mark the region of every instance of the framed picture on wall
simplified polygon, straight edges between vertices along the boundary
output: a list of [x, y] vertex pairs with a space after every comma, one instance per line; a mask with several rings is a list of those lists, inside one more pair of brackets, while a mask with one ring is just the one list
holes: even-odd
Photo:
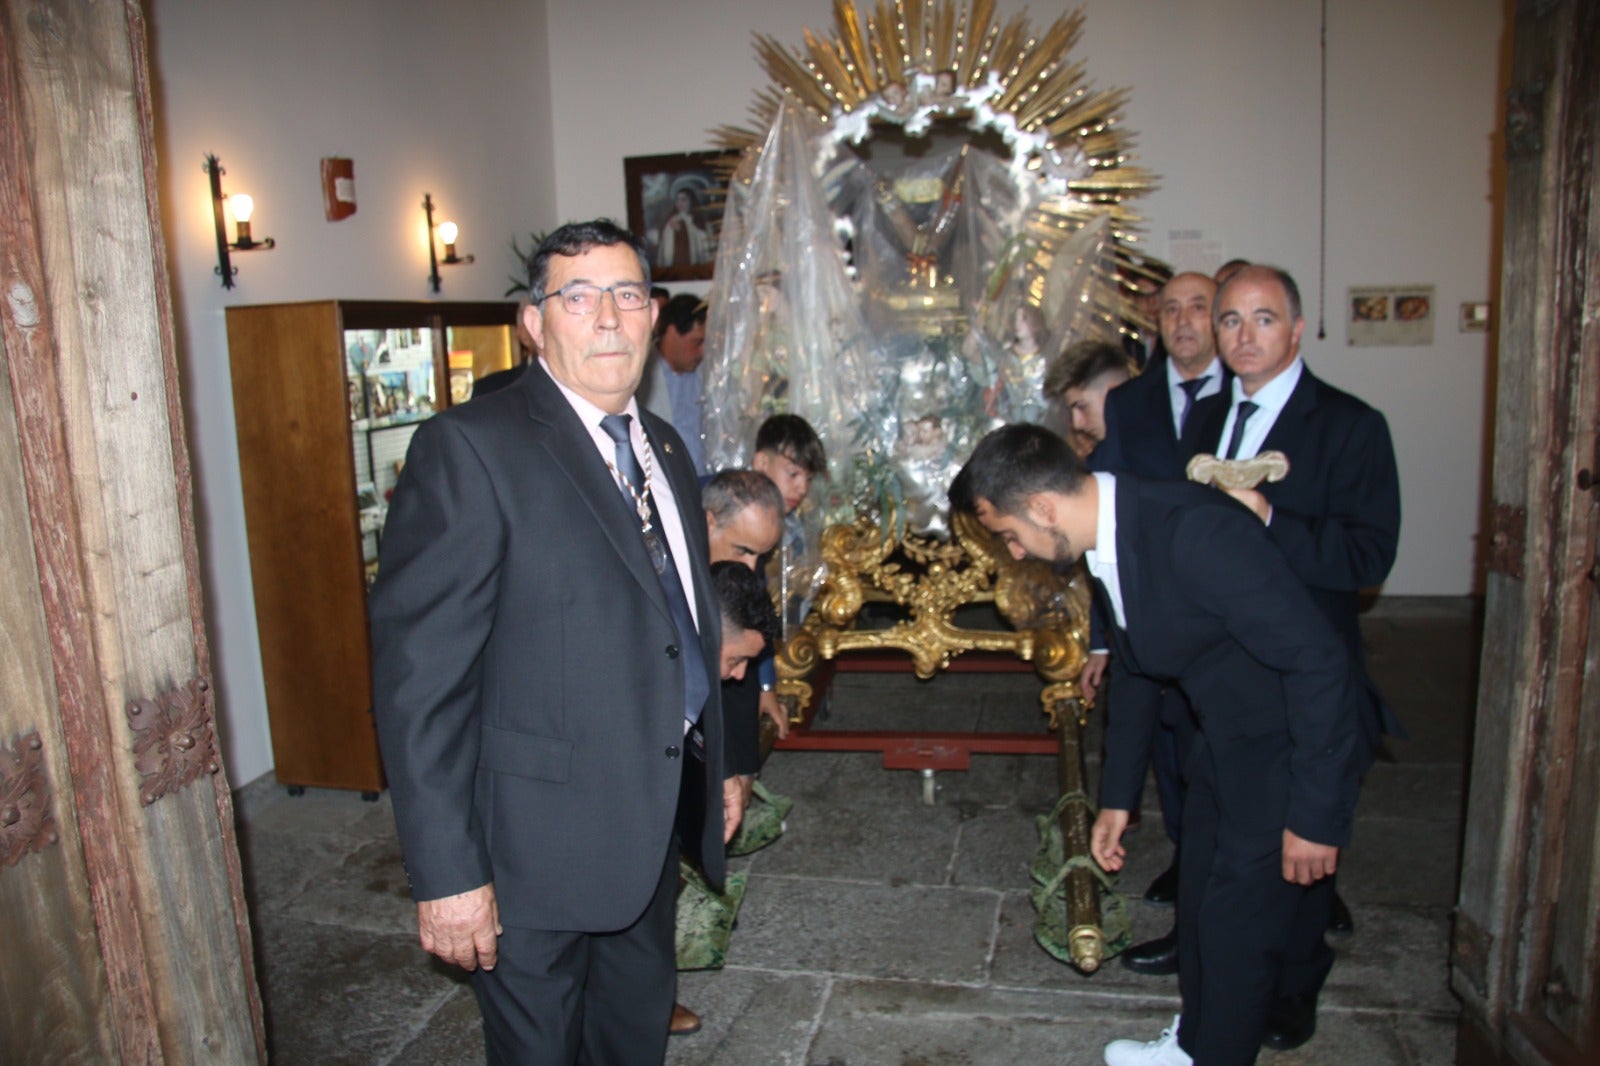
[[725, 152], [706, 151], [624, 158], [624, 167], [629, 229], [647, 244], [654, 279], [661, 281], [706, 280], [712, 276], [726, 193], [723, 162], [731, 164], [735, 157]]

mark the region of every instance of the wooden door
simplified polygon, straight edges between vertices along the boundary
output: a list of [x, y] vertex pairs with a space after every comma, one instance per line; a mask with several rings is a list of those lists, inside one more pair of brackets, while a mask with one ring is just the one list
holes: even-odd
[[1600, 5], [1591, 0], [1524, 0], [1517, 7], [1505, 136], [1507, 174], [1493, 481], [1494, 514], [1489, 532], [1486, 622], [1461, 886], [1453, 945], [1452, 986], [1464, 1001], [1459, 1060], [1464, 1063], [1591, 1063], [1600, 1060], [1600, 625], [1600, 457], [1596, 447], [1600, 411], [1600, 217], [1595, 204], [1597, 145], [1600, 141]]
[[218, 766], [199, 586], [190, 475], [172, 342], [171, 303], [156, 203], [145, 34], [139, 4], [0, 0], [0, 321], [5, 367], [0, 379], [0, 825], [0, 1062], [260, 1062], [266, 1053], [227, 784]]

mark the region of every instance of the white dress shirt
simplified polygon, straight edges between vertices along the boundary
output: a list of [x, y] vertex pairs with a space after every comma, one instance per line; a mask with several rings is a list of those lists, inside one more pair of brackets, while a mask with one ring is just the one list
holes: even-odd
[[1127, 626], [1119, 576], [1116, 546], [1116, 480], [1113, 474], [1098, 472], [1092, 475], [1098, 483], [1098, 511], [1095, 547], [1084, 552], [1085, 563], [1091, 575], [1103, 585], [1114, 612], [1115, 621], [1119, 628], [1126, 630]]
[[[1185, 380], [1169, 357], [1166, 363], [1166, 378], [1175, 434], [1181, 437], [1183, 412], [1187, 401], [1187, 394], [1181, 386]], [[1196, 392], [1195, 401], [1217, 394], [1221, 391], [1223, 371], [1220, 358], [1214, 356], [1210, 364], [1195, 377], [1207, 377], [1204, 385]]]
[[[654, 499], [656, 516], [666, 537], [691, 613], [697, 627], [699, 623], [687, 542], [681, 518], [670, 483], [659, 462], [644, 463], [644, 458], [651, 450], [643, 433], [637, 402], [631, 397], [623, 413], [631, 415], [630, 436], [633, 449], [642, 469], [647, 472], [647, 486]], [[619, 494], [629, 495], [615, 467], [615, 443], [600, 425], [607, 413], [570, 389], [552, 375], [553, 381], [579, 416], [599, 454], [612, 472]], [[550, 369], [542, 356], [537, 363], [548, 374]]]
[[1264, 441], [1300, 379], [1303, 369], [1303, 360], [1297, 356], [1288, 368], [1263, 386], [1253, 395], [1245, 396], [1240, 378], [1233, 379], [1231, 407], [1218, 443], [1218, 458], [1225, 458], [1237, 415], [1239, 403], [1245, 399], [1257, 404], [1258, 408], [1246, 423], [1239, 449], [1233, 458], [1242, 459], [1253, 458], [1260, 451]]

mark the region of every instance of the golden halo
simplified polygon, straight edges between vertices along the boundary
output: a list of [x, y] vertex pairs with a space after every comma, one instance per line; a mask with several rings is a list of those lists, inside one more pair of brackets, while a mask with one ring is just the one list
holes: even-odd
[[[1039, 34], [1023, 13], [1001, 23], [995, 16], [995, 0], [882, 0], [864, 17], [851, 0], [833, 0], [834, 32], [830, 38], [805, 30], [805, 48], [791, 49], [768, 35], [755, 34], [756, 52], [773, 85], [757, 94], [749, 126], [722, 126], [710, 132], [720, 146], [749, 156], [758, 153], [781, 103], [787, 99], [820, 121], [836, 142], [869, 136], [871, 122], [895, 122], [916, 136], [939, 118], [963, 118], [975, 130], [1000, 132], [1013, 154], [1013, 172], [1035, 176], [1049, 191], [1042, 212], [1064, 232], [1074, 231], [1090, 217], [1110, 213], [1120, 292], [1132, 294], [1129, 279], [1146, 273], [1140, 257], [1129, 255], [1141, 221], [1129, 202], [1154, 188], [1154, 176], [1129, 161], [1133, 137], [1119, 114], [1129, 95], [1126, 89], [1096, 90], [1086, 82], [1083, 63], [1069, 60], [1085, 21], [1081, 10], [1060, 16]], [[1121, 317], [1142, 321], [1142, 315], [1124, 301]]]

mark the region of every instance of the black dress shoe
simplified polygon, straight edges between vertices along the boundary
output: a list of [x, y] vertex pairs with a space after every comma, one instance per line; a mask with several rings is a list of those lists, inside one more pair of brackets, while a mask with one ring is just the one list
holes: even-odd
[[1334, 891], [1328, 929], [1328, 933], [1336, 935], [1351, 935], [1354, 931], [1354, 925], [1352, 913], [1340, 895]]
[[1175, 929], [1167, 935], [1132, 946], [1121, 954], [1122, 963], [1126, 968], [1138, 973], [1150, 975], [1170, 975], [1178, 973], [1179, 965], [1178, 935]]
[[1151, 882], [1143, 896], [1144, 901], [1153, 905], [1166, 907], [1175, 905], [1179, 879], [1177, 866], [1175, 862]]
[[1316, 1031], [1316, 1003], [1314, 999], [1302, 996], [1282, 998], [1275, 1004], [1262, 1043], [1264, 1047], [1279, 1051], [1293, 1050], [1307, 1043]]

